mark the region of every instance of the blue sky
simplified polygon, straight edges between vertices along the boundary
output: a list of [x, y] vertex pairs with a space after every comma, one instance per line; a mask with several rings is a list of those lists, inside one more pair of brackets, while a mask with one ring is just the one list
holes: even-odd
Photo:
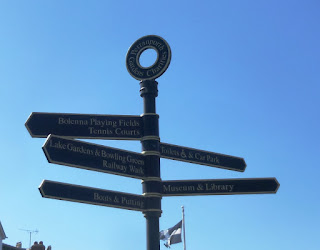
[[[140, 212], [42, 198], [37, 188], [43, 179], [137, 194], [142, 192], [140, 180], [57, 165], [49, 164], [41, 148], [45, 139], [32, 139], [24, 125], [31, 112], [43, 112], [136, 115], [143, 114], [142, 100], [139, 94], [139, 82], [130, 76], [125, 67], [126, 52], [133, 42], [145, 35], [156, 34], [166, 39], [172, 49], [172, 59], [169, 68], [159, 79], [159, 95], [157, 99], [157, 112], [160, 116], [160, 137], [162, 142], [242, 157], [248, 163], [244, 173], [164, 159], [160, 160], [162, 180], [276, 177], [281, 185], [276, 195], [239, 195], [227, 196], [163, 197], [162, 204], [161, 230], [173, 226], [181, 219], [181, 206], [185, 205], [187, 249], [252, 250], [302, 249], [319, 250], [320, 199], [318, 193], [320, 139], [319, 130], [320, 62], [319, 1], [134, 1], [10, 1], [0, 2], [0, 102], [2, 114], [0, 150], [1, 154], [0, 183], [0, 219], [8, 238], [3, 242], [14, 245], [20, 240], [28, 248], [29, 235], [20, 229], [38, 229], [40, 233], [32, 235], [32, 241], [40, 240], [58, 250], [81, 249], [145, 249], [146, 236], [145, 219]], [[137, 141], [89, 140], [91, 142], [141, 153], [141, 144]], [[153, 57], [147, 54], [144, 58], [146, 64], [152, 63]], [[171, 249], [182, 249], [182, 244], [176, 244]]]

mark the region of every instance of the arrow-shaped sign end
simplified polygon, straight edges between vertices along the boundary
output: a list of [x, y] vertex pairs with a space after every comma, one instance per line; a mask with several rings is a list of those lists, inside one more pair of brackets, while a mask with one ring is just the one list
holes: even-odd
[[47, 138], [42, 147], [42, 149], [49, 163], [52, 163], [52, 158], [51, 160], [50, 155], [48, 151], [47, 150], [47, 146], [49, 142], [50, 138], [51, 140], [52, 135], [50, 133]]
[[32, 119], [32, 117], [34, 113], [33, 111], [29, 116], [26, 122], [25, 121], [25, 126], [32, 138], [33, 137], [34, 138], [35, 137], [31, 130], [29, 125]]
[[46, 180], [43, 180], [38, 188], [39, 192], [40, 192], [41, 196], [45, 198], [46, 197], [44, 192], [43, 188], [45, 185]]
[[244, 172], [246, 169], [247, 165], [244, 159], [245, 158], [240, 158], [241, 164], [239, 164], [243, 166], [243, 169], [239, 169], [239, 172]]
[[274, 176], [274, 180], [277, 186], [274, 193], [278, 193], [277, 192], [280, 186], [280, 184], [276, 178]]

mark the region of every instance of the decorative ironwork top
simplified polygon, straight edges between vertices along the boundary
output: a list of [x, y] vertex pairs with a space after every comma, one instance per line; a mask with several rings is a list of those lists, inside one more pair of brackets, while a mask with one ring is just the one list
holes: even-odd
[[[149, 35], [141, 38], [134, 42], [129, 49], [127, 53], [126, 60], [126, 66], [128, 71], [132, 77], [138, 80], [153, 80], [161, 76], [167, 69], [170, 63], [171, 59], [171, 50], [169, 45], [162, 37], [154, 35]], [[154, 49], [157, 53], [157, 58], [153, 65], [148, 67], [144, 67], [140, 64], [139, 60], [142, 53], [148, 49]]]

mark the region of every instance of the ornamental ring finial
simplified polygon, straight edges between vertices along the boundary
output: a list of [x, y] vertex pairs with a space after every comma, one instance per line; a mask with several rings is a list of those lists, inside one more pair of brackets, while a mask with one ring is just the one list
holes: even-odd
[[[138, 80], [153, 80], [161, 76], [167, 69], [170, 63], [171, 59], [171, 51], [170, 47], [166, 41], [162, 37], [154, 35], [149, 35], [140, 38], [132, 44], [127, 53], [126, 60], [126, 66], [128, 71], [132, 77]], [[157, 53], [157, 58], [153, 65], [149, 67], [145, 67], [141, 66], [139, 60], [142, 53], [148, 49], [154, 49]]]

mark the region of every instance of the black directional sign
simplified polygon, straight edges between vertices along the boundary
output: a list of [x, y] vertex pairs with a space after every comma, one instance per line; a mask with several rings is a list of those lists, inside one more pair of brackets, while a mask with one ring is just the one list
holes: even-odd
[[49, 162], [52, 163], [102, 172], [120, 175], [134, 178], [143, 179], [145, 176], [145, 162], [143, 154], [118, 149], [110, 147], [94, 144], [53, 135], [50, 134], [43, 147], [44, 152]]
[[245, 168], [246, 168], [246, 164], [243, 158], [226, 155], [212, 152], [204, 151], [196, 149], [185, 147], [169, 144], [164, 143], [160, 143], [160, 157], [165, 158], [182, 161], [193, 163], [220, 168], [237, 171], [244, 172]]
[[144, 211], [146, 206], [145, 197], [141, 195], [137, 195], [94, 188], [82, 186], [63, 183], [46, 180], [44, 180], [41, 184], [39, 188], [40, 193], [43, 197], [48, 198], [77, 202], [104, 206], [120, 208], [124, 209], [140, 211]]
[[142, 131], [142, 118], [139, 116], [106, 115], [77, 114], [55, 113], [47, 113], [33, 112], [29, 117], [25, 125], [32, 137], [37, 137], [44, 138], [51, 134], [52, 134], [74, 138], [93, 139], [109, 139], [132, 140], [138, 140], [143, 136]]
[[202, 195], [222, 195], [245, 194], [271, 194], [276, 193], [280, 185], [276, 178], [250, 178], [246, 179], [222, 179], [200, 180], [188, 180], [162, 181], [162, 196], [179, 196]]

